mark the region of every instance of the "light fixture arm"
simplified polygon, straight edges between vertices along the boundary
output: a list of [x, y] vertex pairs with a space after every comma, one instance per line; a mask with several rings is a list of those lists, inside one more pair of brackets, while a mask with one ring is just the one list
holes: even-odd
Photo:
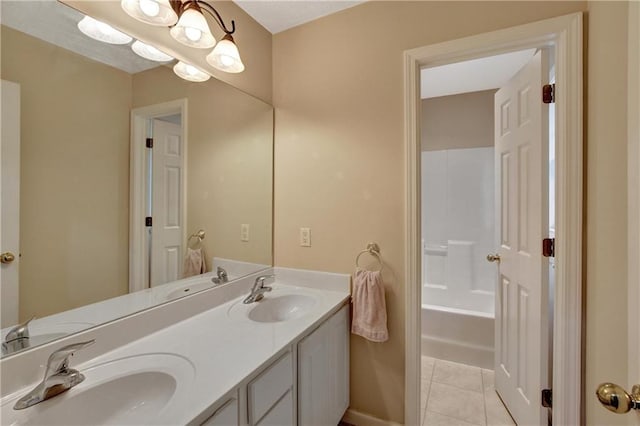
[[232, 35], [235, 31], [235, 21], [231, 19], [231, 31], [227, 28], [221, 16], [218, 12], [213, 6], [206, 2], [202, 0], [186, 0], [181, 6], [181, 12], [183, 12], [189, 8], [192, 7], [199, 11], [199, 12], [206, 11], [209, 15], [213, 17], [215, 21], [218, 25], [227, 35]]

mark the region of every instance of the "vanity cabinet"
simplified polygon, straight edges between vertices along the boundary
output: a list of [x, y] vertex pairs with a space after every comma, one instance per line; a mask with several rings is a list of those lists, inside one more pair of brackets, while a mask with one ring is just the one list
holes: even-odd
[[221, 404], [208, 419], [201, 424], [201, 426], [232, 426], [239, 425], [239, 414], [238, 399], [235, 397], [231, 397]]
[[298, 424], [302, 426], [313, 425], [338, 425], [349, 404], [349, 306], [347, 305], [298, 343]]
[[307, 335], [290, 346], [279, 358], [244, 382], [217, 407], [212, 415], [201, 426], [337, 426], [349, 405], [349, 305], [345, 305], [336, 313]]
[[256, 378], [247, 385], [248, 412], [249, 424], [262, 426], [273, 425], [282, 426], [295, 424], [293, 405], [293, 378], [294, 370], [292, 353], [288, 352], [272, 364]]

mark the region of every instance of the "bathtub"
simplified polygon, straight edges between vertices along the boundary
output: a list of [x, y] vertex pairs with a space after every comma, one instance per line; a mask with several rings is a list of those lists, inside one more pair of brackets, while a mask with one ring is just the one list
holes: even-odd
[[421, 323], [422, 339], [421, 343], [422, 354], [434, 358], [452, 361], [489, 369], [494, 369], [494, 315], [486, 313], [432, 305], [422, 304]]

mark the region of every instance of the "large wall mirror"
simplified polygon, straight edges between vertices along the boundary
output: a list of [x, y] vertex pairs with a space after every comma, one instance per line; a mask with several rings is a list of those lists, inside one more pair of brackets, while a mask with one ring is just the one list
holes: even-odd
[[[14, 260], [1, 264], [2, 341], [14, 326], [36, 317], [29, 325], [30, 341], [22, 347], [31, 347], [221, 283], [220, 267], [230, 281], [272, 265], [272, 207], [273, 107], [217, 79], [196, 83], [179, 79], [172, 70], [174, 62], [156, 63], [133, 54], [130, 43], [117, 46], [98, 42], [79, 32], [77, 25], [83, 14], [57, 1], [1, 1], [2, 156], [2, 229], [0, 233], [1, 253], [14, 253]], [[8, 166], [6, 162], [17, 145], [19, 156]], [[20, 350], [3, 345], [3, 357]], [[147, 146], [147, 139], [153, 139], [153, 148]], [[204, 270], [198, 259], [204, 257]]]

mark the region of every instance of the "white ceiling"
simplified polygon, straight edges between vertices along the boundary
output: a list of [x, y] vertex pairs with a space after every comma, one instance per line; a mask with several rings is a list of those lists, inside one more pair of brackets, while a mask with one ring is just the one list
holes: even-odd
[[157, 67], [162, 64], [141, 58], [132, 51], [129, 44], [125, 45], [112, 45], [93, 40], [79, 31], [77, 24], [85, 15], [55, 0], [26, 0], [12, 1], [0, 0], [0, 19], [2, 24], [14, 29], [94, 60], [122, 70], [131, 74]]
[[520, 51], [435, 67], [421, 69], [421, 95], [422, 99], [493, 89], [499, 88], [521, 69], [533, 56], [536, 50], [531, 49]]
[[269, 31], [274, 34], [333, 13], [355, 6], [364, 2], [366, 0], [351, 0], [347, 1], [339, 0], [234, 0], [235, 3], [244, 10]]

